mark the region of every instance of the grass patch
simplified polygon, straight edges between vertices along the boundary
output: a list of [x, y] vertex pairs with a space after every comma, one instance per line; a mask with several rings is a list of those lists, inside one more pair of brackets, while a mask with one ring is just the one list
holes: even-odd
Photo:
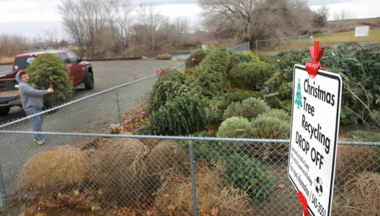
[[380, 41], [380, 30], [371, 30], [373, 31], [369, 31], [369, 36], [367, 37], [355, 37], [355, 33], [354, 31], [350, 32], [337, 33], [333, 34], [319, 35], [315, 35], [314, 37], [314, 41], [319, 41], [324, 44], [329, 43], [337, 43], [354, 41], [358, 42], [373, 41]]

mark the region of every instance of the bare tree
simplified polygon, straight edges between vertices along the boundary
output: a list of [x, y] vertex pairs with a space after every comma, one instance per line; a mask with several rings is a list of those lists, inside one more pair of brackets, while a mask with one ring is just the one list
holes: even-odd
[[[307, 31], [309, 28], [311, 18], [310, 16], [311, 12], [305, 1], [299, 0], [199, 0], [200, 6], [204, 9], [205, 24], [209, 30], [213, 32], [220, 37], [235, 37], [240, 40], [253, 42], [254, 40], [271, 37], [280, 37]], [[301, 13], [304, 17], [300, 17]]]
[[328, 18], [329, 12], [329, 8], [326, 6], [322, 6], [316, 11], [314, 15], [313, 22], [314, 27], [320, 28], [318, 27], [324, 27], [326, 24]]
[[59, 47], [60, 49], [67, 48], [70, 46], [69, 42], [65, 41], [67, 40], [62, 39], [59, 43]]
[[253, 34], [252, 24], [254, 21], [253, 19], [254, 15], [255, 7], [259, 0], [251, 0], [247, 1], [243, 0], [199, 0], [200, 6], [204, 9], [205, 24], [208, 28], [210, 30], [223, 37], [226, 36], [230, 38], [231, 34], [236, 35], [242, 35], [242, 38], [248, 41]]
[[334, 20], [346, 20], [353, 19], [354, 16], [352, 12], [348, 9], [342, 9], [342, 10], [335, 13], [334, 14]]
[[[158, 7], [142, 4], [136, 8], [132, 5], [131, 0], [62, 0], [59, 10], [64, 22], [65, 29], [75, 41], [82, 55], [86, 54], [92, 57], [100, 57], [112, 55], [121, 55], [127, 53], [131, 50], [136, 49], [150, 51], [158, 51], [168, 45], [174, 45], [187, 43], [187, 39], [189, 32], [189, 21], [185, 18], [180, 18], [171, 24], [168, 17], [161, 14]], [[134, 16], [135, 12], [139, 16]]]
[[108, 25], [111, 18], [114, 14], [114, 11], [111, 11], [112, 0], [76, 0], [78, 1], [70, 0], [62, 0], [62, 4], [59, 6], [59, 10], [62, 16], [64, 23], [65, 28], [68, 33], [74, 38], [77, 43], [82, 55], [87, 51], [90, 56], [94, 56], [101, 55], [102, 50], [98, 50], [100, 44], [102, 39], [106, 39], [102, 35], [102, 30]]
[[21, 36], [13, 35], [2, 34], [1, 36], [0, 34], [0, 58], [3, 57], [11, 57], [24, 51], [27, 47], [25, 38]]
[[133, 20], [132, 14], [134, 10], [134, 8], [131, 3], [131, 0], [116, 0], [116, 21], [118, 24], [120, 29], [120, 33], [122, 38], [121, 44], [122, 42], [123, 49], [127, 49], [129, 46], [129, 38], [132, 33], [131, 28]]
[[51, 30], [45, 30], [45, 42], [47, 45], [48, 46], [53, 48], [54, 49], [59, 49], [60, 47], [60, 40], [62, 40], [60, 35], [57, 29], [53, 29]]
[[158, 8], [151, 5], [140, 4], [139, 11], [139, 20], [141, 24], [145, 27], [145, 31], [147, 38], [147, 43], [150, 50], [157, 51], [159, 47], [158, 45], [157, 36], [157, 32], [159, 28], [160, 30], [161, 25], [166, 24], [168, 21], [168, 17], [163, 16], [159, 11]]
[[189, 33], [190, 27], [188, 18], [184, 17], [178, 17], [174, 22], [175, 27], [177, 31], [179, 31], [181, 33]]

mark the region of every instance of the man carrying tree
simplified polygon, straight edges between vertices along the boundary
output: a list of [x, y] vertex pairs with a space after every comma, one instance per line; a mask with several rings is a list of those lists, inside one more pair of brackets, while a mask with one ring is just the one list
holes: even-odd
[[[46, 90], [36, 90], [33, 86], [28, 84], [29, 80], [29, 75], [25, 71], [21, 71], [16, 75], [16, 79], [19, 84], [20, 97], [21, 99], [23, 108], [28, 116], [36, 114], [42, 111], [43, 103], [43, 95], [54, 92], [53, 87]], [[42, 132], [42, 124], [43, 122], [42, 115], [39, 115], [31, 118], [29, 118], [35, 132]], [[45, 137], [40, 134], [34, 134], [34, 140], [40, 145], [45, 144]]]

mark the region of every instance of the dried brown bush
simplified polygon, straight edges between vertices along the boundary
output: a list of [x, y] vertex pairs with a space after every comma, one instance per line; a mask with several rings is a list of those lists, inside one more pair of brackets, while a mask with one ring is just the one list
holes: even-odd
[[155, 190], [159, 188], [166, 180], [171, 178], [175, 175], [180, 175], [184, 176], [189, 175], [189, 158], [187, 154], [179, 147], [175, 141], [171, 140], [166, 140], [157, 144], [151, 151], [147, 159], [148, 175], [146, 181], [150, 190]]
[[159, 144], [161, 140], [157, 139], [139, 139], [142, 143], [148, 147], [151, 152], [158, 144]]
[[[253, 211], [248, 208], [249, 197], [245, 192], [226, 185], [220, 177], [220, 176], [224, 170], [220, 164], [212, 170], [204, 167], [196, 176], [197, 182], [197, 200], [199, 212], [199, 215], [219, 215], [217, 216], [232, 215], [236, 216], [243, 215], [252, 215]], [[176, 215], [180, 216], [185, 215], [193, 215], [192, 186], [191, 179], [187, 177], [182, 177], [169, 183], [159, 191], [156, 200], [155, 209], [159, 215]]]
[[51, 151], [42, 152], [29, 159], [23, 168], [17, 182], [17, 188], [20, 190], [37, 191], [51, 193], [57, 192], [67, 187], [73, 189], [77, 188], [86, 181], [89, 169], [91, 168], [89, 158], [86, 152], [74, 147], [68, 146], [56, 147]]
[[108, 202], [114, 203], [120, 206], [134, 206], [138, 202], [140, 197], [142, 197], [145, 188], [143, 180], [146, 175], [146, 165], [144, 159], [150, 150], [142, 143], [138, 140], [129, 138], [121, 139], [114, 138], [106, 140], [101, 144], [99, 145], [97, 153], [93, 155], [93, 160], [94, 162], [91, 177], [96, 186], [100, 188], [105, 199]]
[[347, 202], [348, 206], [352, 206], [352, 208], [356, 209], [360, 209], [362, 213], [361, 215], [375, 215], [380, 216], [380, 174], [372, 172], [363, 172], [356, 178], [346, 184], [346, 188], [345, 193], [346, 191]]
[[172, 59], [172, 55], [171, 55], [167, 53], [163, 54], [161, 54], [157, 55], [156, 60], [171, 60]]
[[353, 207], [354, 206], [349, 206], [346, 200], [344, 199], [342, 199], [338, 196], [334, 195], [333, 202], [332, 215], [344, 215], [357, 216], [361, 216], [363, 215], [363, 211], [362, 213], [361, 209]]
[[361, 173], [366, 171], [370, 171], [370, 172], [374, 171], [378, 168], [379, 162], [379, 158], [374, 147], [368, 146], [338, 146], [338, 154], [336, 172], [336, 178], [335, 183], [336, 181], [337, 186], [341, 186], [346, 182], [351, 180], [357, 176]]

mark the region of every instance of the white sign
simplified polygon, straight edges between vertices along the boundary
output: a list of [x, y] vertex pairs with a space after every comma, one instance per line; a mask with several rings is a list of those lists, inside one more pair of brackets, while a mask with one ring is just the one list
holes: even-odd
[[297, 191], [301, 191], [304, 195], [307, 201], [310, 214], [314, 216], [331, 216], [333, 194], [338, 140], [342, 90], [342, 80], [340, 75], [320, 70], [315, 78], [310, 78], [304, 66], [296, 65], [294, 66], [292, 124], [289, 154], [288, 175]]
[[355, 29], [355, 37], [368, 37], [369, 35], [369, 26], [357, 26]]

